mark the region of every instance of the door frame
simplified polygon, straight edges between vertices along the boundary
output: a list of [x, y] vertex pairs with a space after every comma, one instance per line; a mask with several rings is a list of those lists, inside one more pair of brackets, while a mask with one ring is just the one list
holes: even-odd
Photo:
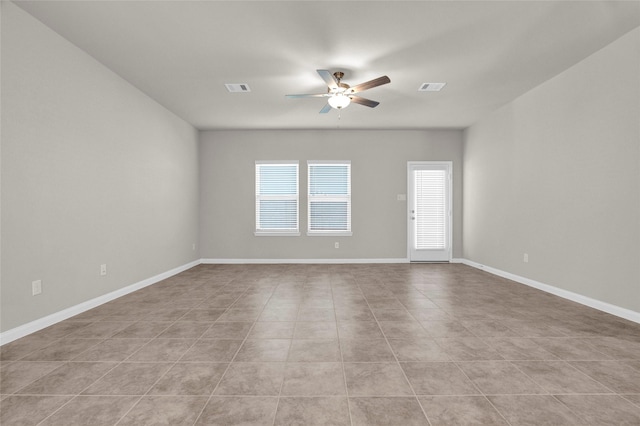
[[[451, 262], [453, 250], [452, 244], [453, 226], [453, 161], [407, 161], [407, 207], [406, 211], [407, 215], [407, 258], [409, 262]], [[411, 218], [411, 208], [413, 204], [413, 193], [412, 189], [413, 185], [412, 166], [434, 166], [445, 167], [448, 172], [448, 195], [447, 205], [448, 211], [448, 222], [446, 239], [447, 253], [447, 258], [443, 260], [412, 260], [412, 254], [413, 232], [413, 224]]]

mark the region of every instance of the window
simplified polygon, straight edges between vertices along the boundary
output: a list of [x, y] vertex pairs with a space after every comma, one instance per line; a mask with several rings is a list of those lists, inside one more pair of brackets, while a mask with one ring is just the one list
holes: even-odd
[[256, 226], [255, 235], [290, 235], [295, 236], [299, 235], [298, 202], [298, 161], [269, 162], [263, 161], [257, 161], [255, 165], [256, 191]]
[[351, 230], [351, 184], [350, 161], [337, 161], [333, 162], [323, 161], [308, 161], [308, 235], [352, 235]]

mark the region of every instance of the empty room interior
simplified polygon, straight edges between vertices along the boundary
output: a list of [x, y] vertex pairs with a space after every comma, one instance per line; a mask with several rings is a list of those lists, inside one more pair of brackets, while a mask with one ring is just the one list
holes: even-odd
[[5, 425], [621, 425], [640, 425], [640, 2], [628, 1], [1, 1], [0, 424]]

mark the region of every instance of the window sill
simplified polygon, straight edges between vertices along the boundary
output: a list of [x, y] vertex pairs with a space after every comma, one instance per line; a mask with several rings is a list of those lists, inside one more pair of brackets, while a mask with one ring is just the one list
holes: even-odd
[[300, 232], [254, 232], [254, 236], [261, 237], [270, 237], [274, 236], [281, 237], [297, 237], [301, 235]]
[[321, 236], [344, 236], [344, 237], [348, 236], [352, 236], [354, 234], [350, 231], [341, 231], [315, 232], [309, 232], [311, 231], [307, 232], [307, 236], [314, 236], [312, 237]]

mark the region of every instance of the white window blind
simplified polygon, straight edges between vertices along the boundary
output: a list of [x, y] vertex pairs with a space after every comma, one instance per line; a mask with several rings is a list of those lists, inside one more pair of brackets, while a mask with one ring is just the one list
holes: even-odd
[[257, 161], [255, 165], [256, 193], [256, 235], [299, 235], [298, 206], [299, 202], [298, 181], [298, 162], [275, 162]]
[[446, 184], [447, 174], [446, 170], [415, 170], [415, 187], [416, 198], [415, 202], [416, 212], [415, 211], [416, 218], [415, 241], [416, 249], [437, 250], [441, 250], [446, 248], [446, 217], [447, 213], [446, 192]]
[[350, 161], [337, 161], [333, 162], [319, 161], [308, 161], [308, 235], [351, 235], [351, 166]]

